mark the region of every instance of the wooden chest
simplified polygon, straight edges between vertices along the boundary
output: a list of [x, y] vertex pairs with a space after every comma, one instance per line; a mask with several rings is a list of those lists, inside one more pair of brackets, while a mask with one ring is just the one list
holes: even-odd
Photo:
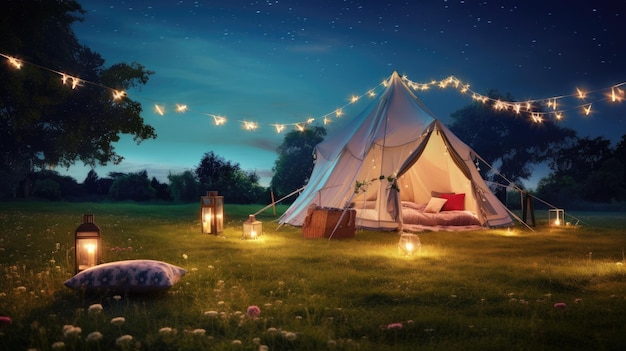
[[[304, 238], [330, 238], [332, 233], [332, 238], [351, 238], [355, 236], [355, 223], [356, 211], [352, 209], [342, 210], [344, 209], [330, 208], [317, 208], [313, 209], [310, 209], [305, 219], [302, 228]], [[341, 222], [333, 234], [333, 231], [341, 218]]]

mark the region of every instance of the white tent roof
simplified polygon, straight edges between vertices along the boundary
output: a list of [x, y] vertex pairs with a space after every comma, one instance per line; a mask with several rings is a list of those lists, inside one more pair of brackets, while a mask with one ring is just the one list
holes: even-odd
[[[494, 226], [507, 225], [512, 222], [506, 209], [488, 189], [475, 167], [473, 151], [446, 128], [409, 89], [398, 74], [394, 72], [384, 93], [371, 103], [368, 108], [316, 146], [316, 163], [306, 188], [278, 221], [282, 224], [302, 225], [308, 209], [311, 205], [334, 208], [344, 208], [354, 201], [376, 201], [377, 217], [357, 218], [357, 226], [378, 229], [398, 229], [401, 225], [401, 218], [392, 218], [398, 202], [389, 196], [392, 192], [387, 177], [396, 178], [401, 201], [428, 202], [432, 191], [466, 193], [466, 209], [474, 211], [485, 225]], [[356, 181], [368, 184], [359, 188], [359, 195], [354, 194]]]

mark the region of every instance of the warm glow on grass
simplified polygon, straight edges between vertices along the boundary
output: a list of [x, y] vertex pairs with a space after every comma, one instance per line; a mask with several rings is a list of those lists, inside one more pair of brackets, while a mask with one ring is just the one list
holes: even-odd
[[[417, 232], [422, 246], [410, 256], [398, 253], [399, 233], [357, 230], [354, 239], [304, 239], [300, 228], [284, 226], [278, 229], [275, 220], [287, 207], [280, 205], [276, 216], [270, 209], [255, 216], [263, 223], [263, 234], [254, 240], [242, 240], [242, 223], [263, 206], [229, 205], [226, 198], [224, 230], [221, 235], [202, 235], [198, 204], [178, 205], [59, 203], [0, 203], [0, 271], [0, 317], [10, 317], [11, 324], [0, 325], [0, 342], [9, 349], [47, 349], [70, 345], [72, 349], [121, 349], [139, 342], [142, 348], [153, 350], [233, 350], [259, 350], [262, 344], [270, 350], [414, 350], [416, 345], [428, 345], [428, 349], [618, 349], [624, 337], [620, 326], [625, 310], [624, 219], [619, 216], [585, 219], [589, 226], [548, 228], [547, 211], [533, 231], [522, 226], [465, 232]], [[120, 294], [86, 297], [63, 286], [62, 282], [73, 275], [73, 234], [77, 214], [87, 211], [97, 214], [102, 232], [103, 260], [156, 259], [182, 267], [188, 271], [178, 284], [159, 296], [130, 296]], [[39, 338], [31, 338], [33, 325], [37, 325]]]

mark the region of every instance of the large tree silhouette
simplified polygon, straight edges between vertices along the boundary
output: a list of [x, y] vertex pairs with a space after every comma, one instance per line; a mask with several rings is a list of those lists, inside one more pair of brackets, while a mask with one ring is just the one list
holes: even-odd
[[326, 137], [326, 131], [324, 127], [319, 126], [315, 126], [301, 131], [292, 131], [286, 134], [283, 143], [277, 148], [278, 157], [273, 168], [274, 174], [270, 184], [273, 190], [280, 196], [284, 196], [301, 187], [307, 183], [314, 166], [313, 153], [314, 147]]
[[[533, 166], [548, 160], [551, 155], [558, 150], [563, 143], [576, 137], [575, 131], [558, 126], [548, 115], [544, 116], [541, 123], [535, 122], [529, 113], [525, 112], [517, 113], [511, 109], [505, 110], [496, 110], [492, 103], [484, 103], [477, 101], [450, 115], [453, 120], [449, 127], [457, 136], [472, 148], [501, 174], [507, 179], [517, 184], [521, 180], [527, 179], [532, 175]], [[510, 95], [504, 97], [493, 89], [486, 94], [491, 100], [515, 101]], [[480, 170], [485, 178], [491, 178], [495, 181], [503, 181], [484, 167]]]
[[[16, 184], [31, 171], [59, 166], [68, 167], [79, 161], [91, 166], [122, 162], [123, 157], [116, 152], [114, 145], [123, 133], [132, 136], [137, 143], [156, 136], [154, 129], [145, 123], [140, 114], [142, 109], [140, 104], [126, 97], [114, 101], [112, 89], [124, 90], [146, 84], [152, 72], [137, 63], [119, 63], [106, 67], [101, 56], [79, 43], [71, 27], [77, 21], [81, 21], [84, 11], [78, 2], [71, 0], [9, 0], [4, 2], [0, 14], [0, 47], [3, 53], [28, 62], [18, 69], [0, 60], [0, 71], [0, 173], [5, 181], [4, 193], [11, 191], [15, 194]], [[61, 72], [71, 76], [62, 81]]]

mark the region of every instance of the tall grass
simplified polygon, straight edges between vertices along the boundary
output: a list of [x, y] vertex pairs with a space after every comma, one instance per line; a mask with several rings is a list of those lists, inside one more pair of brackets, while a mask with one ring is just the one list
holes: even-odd
[[[397, 249], [398, 233], [359, 231], [354, 239], [331, 240], [302, 238], [300, 228], [284, 227], [278, 228], [270, 209], [257, 217], [264, 222], [264, 235], [257, 240], [240, 240], [243, 221], [261, 206], [226, 206], [225, 232], [219, 236], [200, 234], [199, 205], [162, 205], [16, 202], [0, 204], [0, 316], [11, 317], [12, 324], [0, 327], [0, 350], [40, 349], [95, 350], [392, 350], [622, 350], [625, 343], [626, 284], [624, 262], [626, 220], [618, 214], [578, 213], [585, 225], [560, 229], [547, 228], [543, 217], [534, 232], [521, 227], [467, 232], [439, 232], [419, 233], [423, 248], [417, 255], [401, 257]], [[189, 273], [166, 293], [154, 295], [85, 295], [62, 286], [73, 274], [73, 235], [83, 213], [93, 213], [102, 231], [103, 260], [155, 259], [184, 267]], [[259, 306], [261, 313], [258, 319], [245, 313], [249, 306]]]

